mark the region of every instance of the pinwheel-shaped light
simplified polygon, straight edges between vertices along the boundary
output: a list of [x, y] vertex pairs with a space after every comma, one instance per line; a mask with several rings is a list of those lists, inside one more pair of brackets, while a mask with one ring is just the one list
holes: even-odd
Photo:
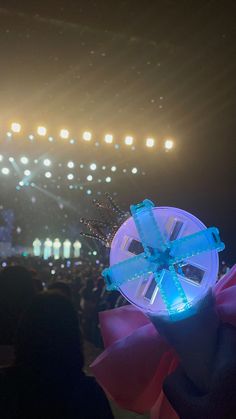
[[163, 207], [156, 208], [150, 200], [145, 200], [141, 203], [130, 207], [132, 217], [127, 220], [116, 233], [111, 246], [110, 261], [111, 266], [103, 271], [107, 290], [120, 290], [129, 301], [146, 311], [157, 312], [161, 309], [173, 315], [177, 312], [182, 312], [186, 310], [209, 289], [216, 279], [218, 268], [218, 251], [223, 250], [225, 245], [220, 240], [218, 228], [213, 227], [207, 228], [194, 216], [184, 211], [173, 208]]

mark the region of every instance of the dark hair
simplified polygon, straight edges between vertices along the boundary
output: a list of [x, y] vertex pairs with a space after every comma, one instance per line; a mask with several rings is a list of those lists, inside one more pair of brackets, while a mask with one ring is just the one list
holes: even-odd
[[30, 273], [26, 268], [19, 266], [14, 266], [12, 267], [8, 267], [1, 271], [0, 276], [0, 344], [13, 344], [19, 320], [23, 313], [27, 309], [35, 294], [34, 282]]
[[58, 292], [59, 292], [63, 295], [70, 299], [71, 299], [72, 295], [71, 293], [71, 289], [69, 285], [66, 282], [62, 281], [55, 281], [48, 286], [48, 290], [52, 290]]
[[20, 323], [16, 344], [16, 365], [28, 368], [55, 381], [65, 376], [67, 380], [81, 372], [84, 364], [80, 331], [77, 313], [69, 299], [58, 293], [47, 291], [37, 295], [24, 315]]

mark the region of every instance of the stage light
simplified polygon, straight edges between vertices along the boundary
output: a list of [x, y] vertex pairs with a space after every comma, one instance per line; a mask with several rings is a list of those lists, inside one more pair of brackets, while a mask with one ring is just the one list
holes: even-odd
[[109, 134], [106, 134], [104, 140], [105, 138], [105, 142], [110, 144], [111, 143], [113, 142], [113, 135]]
[[111, 181], [111, 177], [107, 176], [109, 177], [106, 177], [105, 181], [108, 183], [112, 182]]
[[19, 133], [21, 130], [21, 125], [19, 123], [15, 122], [14, 122], [11, 124], [11, 128], [12, 132], [17, 133]]
[[117, 170], [116, 166], [112, 166], [111, 169], [112, 172], [115, 172]]
[[91, 132], [87, 131], [85, 131], [82, 136], [83, 140], [88, 141], [90, 141], [92, 139], [92, 135]]
[[89, 195], [93, 194], [92, 193], [92, 192], [89, 188], [86, 193]]
[[47, 129], [43, 126], [39, 126], [37, 129], [37, 134], [40, 136], [45, 136], [47, 133]]
[[64, 139], [68, 139], [69, 137], [69, 131], [66, 129], [61, 129], [60, 132], [60, 137]]
[[147, 138], [146, 141], [146, 146], [150, 148], [154, 146], [155, 142], [156, 141], [152, 138]]
[[9, 162], [13, 163], [15, 160], [13, 157], [9, 157]]
[[93, 180], [93, 176], [92, 175], [88, 175], [87, 178], [88, 181], [92, 181]]
[[131, 146], [133, 143], [133, 137], [131, 136], [126, 136], [125, 139], [125, 144], [129, 146]]
[[174, 145], [174, 141], [172, 139], [168, 139], [166, 140], [165, 141], [164, 146], [166, 150], [168, 150], [172, 149]]
[[27, 157], [23, 156], [23, 158], [22, 156], [20, 160], [21, 162], [21, 163], [25, 165], [29, 163], [29, 159]]
[[6, 134], [8, 138], [11, 138], [12, 136], [12, 132], [7, 132]]
[[71, 173], [70, 172], [67, 176], [68, 181], [69, 180], [73, 180], [74, 179], [74, 175]]
[[31, 134], [28, 136], [29, 140], [32, 140], [30, 141], [34, 140], [34, 135]]
[[24, 185], [24, 181], [20, 181], [19, 184], [19, 185], [23, 187]]
[[135, 166], [134, 169], [133, 167], [131, 171], [132, 173], [133, 174], [137, 174], [138, 170]]
[[90, 169], [93, 171], [97, 169], [97, 165], [95, 163], [91, 163], [93, 164], [90, 164]]
[[55, 139], [51, 136], [49, 136], [48, 139], [49, 142], [53, 142], [54, 140]]
[[73, 161], [69, 161], [67, 164], [67, 167], [71, 169], [74, 168], [75, 165]]
[[45, 173], [45, 177], [47, 178], [51, 178], [52, 177], [52, 173], [48, 171], [46, 172]]
[[4, 161], [3, 160], [3, 156], [1, 154], [0, 156], [0, 162]]
[[44, 159], [43, 164], [45, 164], [43, 165], [47, 167], [51, 166], [51, 162], [50, 159]]
[[4, 166], [1, 170], [2, 174], [4, 175], [8, 175], [10, 172], [9, 168], [5, 167]]
[[27, 169], [24, 171], [24, 175], [26, 176], [30, 176], [31, 175], [31, 171]]

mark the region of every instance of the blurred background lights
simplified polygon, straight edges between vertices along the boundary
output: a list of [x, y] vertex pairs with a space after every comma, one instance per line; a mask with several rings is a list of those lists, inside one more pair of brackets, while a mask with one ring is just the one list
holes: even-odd
[[44, 136], [47, 134], [47, 130], [46, 127], [42, 126], [38, 126], [37, 130], [37, 134], [40, 136]]
[[74, 179], [74, 175], [71, 173], [70, 172], [67, 176], [68, 181], [69, 180], [73, 180]]
[[52, 173], [50, 171], [46, 171], [48, 172], [45, 172], [45, 177], [47, 178], [51, 178], [52, 177]]
[[31, 134], [27, 137], [32, 141], [34, 139], [34, 135]]
[[133, 167], [131, 171], [132, 173], [133, 174], [137, 174], [138, 170], [135, 166], [134, 169]]
[[67, 164], [67, 167], [71, 169], [74, 168], [75, 165], [73, 161], [69, 161]]
[[85, 131], [82, 136], [83, 140], [88, 141], [90, 141], [92, 139], [92, 135], [91, 132], [87, 131]]
[[92, 175], [88, 175], [87, 178], [88, 181], [92, 181], [93, 180], [93, 176]]
[[4, 156], [0, 155], [0, 162], [3, 161], [3, 157]]
[[6, 133], [7, 137], [11, 138], [12, 136], [12, 132], [8, 132]]
[[20, 181], [19, 184], [20, 186], [24, 186], [24, 181]]
[[111, 177], [107, 176], [109, 177], [106, 177], [105, 181], [108, 183], [112, 182], [111, 181]]
[[133, 144], [133, 137], [131, 136], [126, 136], [125, 139], [125, 144], [130, 146], [131, 145]]
[[109, 134], [106, 134], [104, 140], [105, 138], [105, 142], [108, 143], [112, 143], [113, 141], [113, 135]]
[[24, 171], [24, 175], [26, 176], [30, 176], [31, 175], [31, 171], [27, 169]]
[[9, 168], [5, 167], [4, 166], [1, 170], [2, 174], [4, 175], [8, 175], [10, 172]]
[[172, 139], [168, 139], [166, 140], [165, 141], [164, 146], [166, 150], [168, 150], [172, 149], [174, 145], [174, 141]]
[[89, 189], [85, 192], [89, 195], [93, 194], [91, 193], [93, 192]]
[[150, 148], [154, 146], [155, 142], [156, 141], [152, 138], [147, 138], [146, 141], [146, 146]]
[[15, 160], [13, 157], [9, 157], [9, 162], [13, 163]]
[[48, 167], [52, 164], [51, 163], [50, 159], [46, 158], [46, 160], [45, 158], [43, 162], [44, 166]]
[[68, 139], [69, 137], [69, 131], [66, 129], [61, 129], [60, 132], [60, 137], [64, 139]]
[[11, 128], [12, 132], [17, 133], [19, 133], [21, 130], [21, 125], [19, 123], [15, 122], [14, 122], [11, 124]]
[[93, 164], [90, 164], [90, 168], [92, 171], [96, 170], [97, 166], [95, 163], [91, 163]]
[[116, 166], [112, 166], [111, 169], [112, 172], [115, 172], [117, 170]]
[[21, 157], [20, 162], [25, 165], [28, 164], [29, 160], [26, 156], [22, 156], [24, 157]]

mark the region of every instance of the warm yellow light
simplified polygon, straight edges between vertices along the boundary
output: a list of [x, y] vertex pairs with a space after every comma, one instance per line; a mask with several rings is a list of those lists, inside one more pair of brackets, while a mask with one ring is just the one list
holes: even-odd
[[45, 136], [47, 133], [47, 129], [43, 126], [38, 126], [37, 130], [37, 134], [40, 136]]
[[105, 142], [108, 143], [112, 143], [113, 141], [113, 135], [109, 134], [106, 134], [104, 140], [105, 138]]
[[150, 148], [154, 146], [155, 142], [156, 141], [152, 138], [147, 138], [146, 141], [146, 146]]
[[11, 124], [11, 128], [12, 132], [17, 133], [19, 133], [21, 130], [21, 124], [17, 123], [18, 122], [14, 122]]
[[131, 136], [126, 136], [125, 139], [125, 144], [129, 146], [133, 144], [133, 137]]
[[166, 140], [165, 141], [164, 146], [166, 150], [168, 150], [172, 149], [174, 145], [174, 141], [172, 139], [168, 139]]
[[68, 139], [69, 137], [69, 131], [66, 129], [61, 129], [60, 132], [60, 137], [64, 139]]
[[83, 140], [88, 141], [90, 141], [92, 139], [92, 135], [91, 132], [85, 131], [83, 134]]

